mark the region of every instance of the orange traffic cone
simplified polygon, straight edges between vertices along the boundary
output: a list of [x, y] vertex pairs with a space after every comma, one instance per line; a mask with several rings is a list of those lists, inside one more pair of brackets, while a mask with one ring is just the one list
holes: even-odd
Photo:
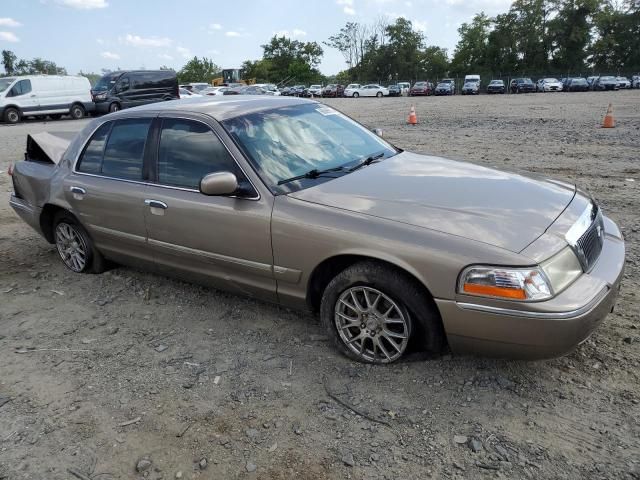
[[412, 105], [410, 109], [409, 115], [408, 118], [408, 124], [415, 125], [418, 123], [417, 116], [416, 114], [414, 105]]
[[613, 113], [613, 108], [611, 103], [610, 103], [607, 110], [606, 114], [603, 120], [602, 128], [614, 128], [615, 126], [615, 121]]

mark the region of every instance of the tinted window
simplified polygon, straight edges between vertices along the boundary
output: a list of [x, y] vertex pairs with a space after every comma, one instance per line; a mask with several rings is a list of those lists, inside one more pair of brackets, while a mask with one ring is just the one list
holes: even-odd
[[209, 127], [199, 122], [179, 119], [164, 119], [162, 127], [158, 159], [158, 172], [159, 182], [163, 184], [188, 188], [199, 189], [200, 180], [208, 173], [224, 171], [230, 171], [240, 176], [238, 167], [216, 135], [211, 131]]
[[132, 180], [142, 180], [142, 170], [144, 149], [151, 121], [150, 119], [129, 119], [119, 121], [115, 123], [109, 136], [105, 150], [102, 165], [101, 173], [106, 176]]
[[105, 142], [111, 127], [111, 122], [107, 122], [100, 127], [94, 134], [84, 151], [79, 161], [77, 168], [78, 171], [87, 173], [98, 174], [101, 172], [102, 162], [104, 151]]
[[12, 88], [7, 96], [12, 97], [23, 95], [28, 93], [32, 91], [31, 84], [30, 80], [21, 80], [15, 84]]
[[175, 77], [175, 73], [170, 71], [164, 72], [143, 72], [131, 74], [132, 80], [132, 88], [137, 89], [164, 88], [171, 88], [176, 82]]

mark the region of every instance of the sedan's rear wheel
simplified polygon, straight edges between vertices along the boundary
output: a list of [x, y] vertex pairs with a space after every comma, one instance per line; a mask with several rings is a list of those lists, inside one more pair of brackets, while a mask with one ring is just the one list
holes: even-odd
[[444, 336], [440, 319], [426, 292], [422, 291], [404, 272], [372, 261], [365, 261], [353, 265], [340, 273], [329, 283], [324, 292], [321, 302], [321, 320], [336, 346], [343, 354], [357, 361], [368, 363], [390, 363], [400, 359], [414, 340], [419, 349], [435, 352], [440, 350], [444, 342]]
[[359, 97], [359, 93], [358, 92], [354, 92], [353, 94], [353, 98], [357, 98]]
[[91, 272], [96, 273], [101, 273], [105, 268], [105, 261], [103, 257], [95, 247], [91, 238], [83, 227], [71, 214], [62, 211], [55, 216], [53, 234], [55, 245], [61, 259], [67, 268], [77, 273]]
[[381, 98], [383, 95], [383, 93], [381, 92], [377, 92], [376, 96], [379, 98]]

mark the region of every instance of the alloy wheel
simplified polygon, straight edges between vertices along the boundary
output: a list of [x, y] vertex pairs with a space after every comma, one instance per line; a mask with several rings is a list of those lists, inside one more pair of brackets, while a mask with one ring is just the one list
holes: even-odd
[[56, 247], [61, 258], [68, 268], [75, 272], [81, 272], [85, 269], [87, 258], [87, 247], [83, 237], [77, 229], [72, 225], [61, 221], [56, 228], [55, 235]]
[[379, 363], [390, 363], [401, 357], [407, 347], [410, 335], [410, 323], [405, 310], [401, 309], [391, 298], [379, 290], [365, 286], [356, 286], [347, 289], [340, 296], [335, 306], [334, 317], [334, 323], [340, 337], [346, 346], [364, 361]]

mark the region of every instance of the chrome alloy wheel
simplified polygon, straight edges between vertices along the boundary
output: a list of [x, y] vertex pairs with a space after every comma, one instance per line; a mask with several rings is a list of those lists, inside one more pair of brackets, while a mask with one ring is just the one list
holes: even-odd
[[389, 297], [380, 291], [370, 287], [362, 286], [355, 286], [344, 291], [336, 302], [334, 320], [335, 326], [341, 338], [346, 346], [363, 360], [368, 362], [387, 363], [397, 360], [406, 350], [410, 334], [410, 322], [406, 317], [406, 313]]
[[79, 231], [73, 225], [62, 222], [56, 226], [55, 236], [56, 246], [59, 254], [66, 266], [75, 272], [82, 272], [85, 267], [87, 259], [87, 247], [83, 238]]

